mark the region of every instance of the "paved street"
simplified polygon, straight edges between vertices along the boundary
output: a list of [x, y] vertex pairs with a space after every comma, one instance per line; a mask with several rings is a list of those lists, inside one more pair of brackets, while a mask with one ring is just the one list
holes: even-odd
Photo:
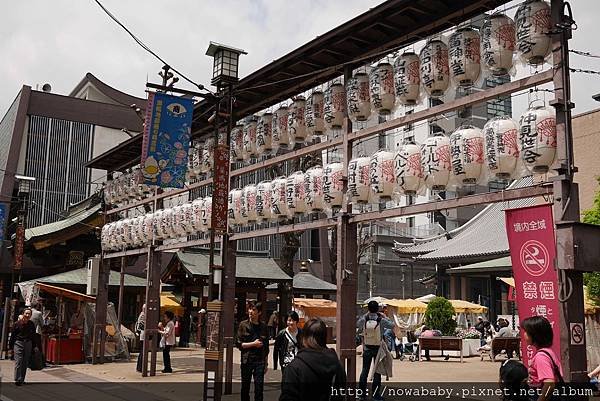
[[[19, 388], [12, 384], [13, 361], [0, 361], [2, 377], [2, 401], [44, 401], [119, 400], [140, 399], [146, 401], [170, 400], [185, 401], [199, 400], [202, 391], [203, 369], [203, 350], [189, 349], [174, 349], [172, 356], [173, 374], [160, 374], [162, 355], [158, 355], [157, 376], [144, 378], [135, 371], [135, 354], [131, 361], [110, 363], [99, 365], [82, 364], [51, 367], [38, 372], [28, 372], [26, 385]], [[487, 361], [481, 362], [479, 358], [466, 358], [462, 365], [456, 357], [444, 362], [439, 358], [433, 358], [433, 362], [394, 361], [394, 377], [387, 383], [398, 382], [409, 382], [438, 383], [463, 381], [485, 383], [496, 383], [500, 364]], [[265, 400], [278, 400], [281, 373], [270, 368], [267, 373], [265, 388]], [[236, 349], [234, 356], [234, 382], [240, 382], [239, 353]], [[233, 388], [234, 394], [224, 399], [239, 400], [239, 388], [237, 384]], [[362, 360], [359, 355], [358, 360], [357, 377]]]

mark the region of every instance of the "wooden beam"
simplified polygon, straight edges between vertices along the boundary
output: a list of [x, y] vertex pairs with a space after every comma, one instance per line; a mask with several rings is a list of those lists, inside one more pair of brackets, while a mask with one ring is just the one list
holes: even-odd
[[107, 259], [119, 258], [125, 256], [130, 256], [143, 254], [148, 252], [149, 247], [143, 247], [145, 248], [140, 248], [123, 251], [121, 251], [110, 253], [104, 254], [102, 258]]
[[320, 219], [310, 222], [300, 223], [284, 225], [246, 232], [232, 234], [230, 237], [231, 240], [238, 240], [280, 234], [292, 232], [299, 232], [308, 230], [335, 226], [337, 224], [336, 219]]
[[548, 70], [522, 79], [497, 86], [488, 90], [482, 91], [436, 106], [425, 109], [421, 111], [390, 120], [381, 124], [354, 132], [348, 134], [348, 140], [354, 141], [377, 134], [381, 132], [422, 121], [455, 110], [486, 101], [521, 90], [544, 84], [552, 81], [553, 77], [553, 70]]
[[159, 251], [173, 250], [182, 248], [186, 248], [196, 246], [208, 245], [210, 243], [210, 239], [206, 238], [207, 239], [201, 239], [176, 243], [163, 245], [156, 247], [156, 250]]
[[353, 216], [350, 220], [351, 223], [356, 223], [368, 221], [381, 220], [397, 217], [402, 217], [438, 211], [482, 204], [487, 204], [533, 197], [549, 195], [553, 193], [552, 187], [548, 186], [531, 186], [522, 188], [512, 189], [496, 192], [490, 192], [462, 197], [409, 205], [381, 211], [364, 213]]

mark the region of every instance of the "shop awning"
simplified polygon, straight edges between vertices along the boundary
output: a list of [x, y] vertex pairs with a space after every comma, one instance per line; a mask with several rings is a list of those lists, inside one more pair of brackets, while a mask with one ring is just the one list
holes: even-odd
[[449, 300], [451, 304], [452, 304], [454, 308], [456, 313], [487, 313], [488, 309], [487, 307], [477, 304], [462, 300]]
[[293, 306], [296, 308], [302, 309], [306, 315], [313, 317], [336, 317], [336, 312], [337, 306], [336, 302], [330, 300], [318, 299], [298, 298], [294, 298]]
[[413, 299], [390, 299], [383, 303], [389, 306], [395, 308], [397, 314], [425, 313], [427, 308], [427, 304]]
[[167, 310], [173, 312], [177, 316], [183, 316], [185, 308], [176, 300], [172, 294], [166, 294], [162, 293], [160, 297], [160, 308], [161, 314], [167, 311]]
[[38, 282], [34, 284], [40, 289], [40, 290], [58, 297], [66, 298], [82, 302], [88, 302], [95, 303], [97, 298], [87, 295], [74, 291], [55, 286]]
[[446, 272], [449, 274], [480, 274], [503, 273], [508, 273], [512, 274], [512, 265], [510, 255], [505, 257], [497, 258], [490, 260], [447, 269]]

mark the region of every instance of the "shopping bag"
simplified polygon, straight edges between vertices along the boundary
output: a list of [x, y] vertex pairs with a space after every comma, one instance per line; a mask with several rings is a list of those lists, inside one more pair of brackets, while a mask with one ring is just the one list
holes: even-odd
[[30, 360], [29, 364], [29, 368], [33, 371], [38, 370], [42, 370], [44, 366], [44, 359], [43, 354], [39, 348], [35, 347], [34, 347], [32, 351]]

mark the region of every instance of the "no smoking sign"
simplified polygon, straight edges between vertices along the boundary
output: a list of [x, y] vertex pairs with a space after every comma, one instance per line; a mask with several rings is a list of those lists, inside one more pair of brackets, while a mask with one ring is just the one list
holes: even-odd
[[523, 244], [520, 250], [520, 258], [521, 264], [527, 273], [536, 277], [543, 275], [549, 267], [550, 263], [549, 252], [545, 245], [536, 240], [529, 240]]
[[570, 323], [570, 341], [571, 345], [584, 345], [585, 341], [585, 334], [584, 327], [582, 323]]

